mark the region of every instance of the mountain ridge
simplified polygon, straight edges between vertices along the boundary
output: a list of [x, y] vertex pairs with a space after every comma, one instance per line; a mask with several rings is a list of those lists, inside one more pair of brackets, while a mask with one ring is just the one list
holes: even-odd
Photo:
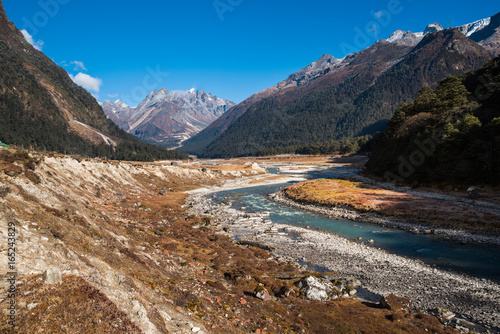
[[[189, 145], [207, 130], [187, 141], [182, 151], [196, 154], [206, 157], [226, 157], [234, 155], [251, 155], [264, 148], [305, 144], [313, 142], [336, 140], [348, 137], [362, 136], [383, 130], [395, 107], [400, 103], [415, 97], [421, 87], [427, 85], [436, 86], [441, 80], [450, 75], [458, 75], [481, 66], [490, 59], [489, 54], [480, 46], [466, 37], [459, 29], [455, 28], [425, 34], [418, 44], [410, 43], [390, 43], [384, 40], [379, 41], [370, 47], [347, 57], [340, 63], [328, 68], [325, 74], [315, 78], [306, 84], [298, 86], [281, 85], [288, 88], [279, 90], [280, 85], [275, 86], [273, 94], [268, 90], [264, 91], [264, 98], [257, 101], [245, 101], [245, 112], [229, 125], [227, 121], [240, 106], [233, 108], [222, 124], [228, 128], [200, 151], [195, 150], [191, 151]], [[254, 124], [259, 124], [258, 130]]]
[[104, 101], [103, 108], [106, 116], [112, 120], [122, 129], [144, 141], [167, 147], [178, 147], [180, 143], [198, 133], [222, 115], [236, 103], [225, 100], [206, 92], [193, 89], [186, 91], [175, 90], [170, 92], [166, 89], [159, 89], [151, 92], [136, 108], [130, 107], [119, 100], [114, 102]]
[[[443, 30], [440, 24], [431, 24], [426, 27], [426, 31], [419, 33], [405, 32], [401, 30], [395, 32], [386, 40], [377, 41], [374, 45], [338, 60], [329, 55], [323, 55], [321, 58], [295, 73], [276, 85], [253, 95], [228, 111], [224, 117], [219, 119], [197, 135], [184, 142], [181, 151], [208, 157], [204, 151], [241, 117], [259, 102], [274, 97], [274, 102], [280, 105], [290, 99], [290, 94], [300, 95], [305, 91], [306, 93], [335, 80], [340, 81], [339, 77], [357, 75], [356, 68], [366, 66], [377, 62], [370, 59], [370, 55], [366, 56], [366, 50], [373, 50], [383, 43], [395, 44], [407, 48], [408, 53], [428, 35], [438, 33]], [[486, 18], [458, 27], [458, 31], [464, 36], [469, 33], [476, 34], [491, 25]], [[374, 82], [386, 71], [402, 61], [405, 55], [401, 53], [400, 57], [394, 57], [388, 60], [384, 67], [378, 62], [379, 73], [370, 79], [366, 76], [364, 80], [370, 80]], [[440, 80], [424, 80], [423, 84], [430, 84], [437, 85]], [[446, 75], [457, 72], [452, 70], [442, 74], [439, 79], [444, 79]], [[383, 125], [372, 124], [375, 129], [382, 129]], [[487, 57], [483, 52], [481, 56], [485, 62]], [[318, 64], [326, 64], [322, 69]], [[368, 133], [361, 132], [356, 135], [363, 135]], [[414, 88], [412, 98], [416, 95]], [[325, 138], [326, 141], [333, 138]]]

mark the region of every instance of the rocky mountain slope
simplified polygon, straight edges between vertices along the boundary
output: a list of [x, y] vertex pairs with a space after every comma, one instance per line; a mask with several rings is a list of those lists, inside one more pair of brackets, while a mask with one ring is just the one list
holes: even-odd
[[[413, 99], [421, 87], [428, 85], [435, 86], [448, 75], [459, 75], [465, 71], [478, 68], [491, 58], [484, 49], [467, 38], [488, 28], [494, 20], [485, 19], [445, 32], [439, 24], [431, 24], [421, 33], [397, 31], [385, 41], [380, 41], [368, 48], [339, 60], [327, 55], [275, 86], [258, 93], [231, 109], [226, 115], [215, 122], [199, 134], [185, 142], [181, 150], [202, 156], [224, 157], [238, 155], [254, 154], [261, 149], [279, 146], [302, 145], [317, 141], [327, 141], [372, 133], [382, 130], [398, 104]], [[382, 97], [387, 100], [380, 103]], [[260, 122], [263, 117], [267, 122]]]
[[106, 156], [121, 159], [147, 159], [175, 157], [181, 158], [183, 155], [141, 143], [133, 137], [122, 131], [113, 123], [106, 118], [102, 109], [90, 93], [74, 83], [65, 70], [56, 65], [53, 61], [31, 46], [25, 39], [22, 34], [9, 20], [0, 1], [0, 74], [0, 140], [7, 143], [63, 152], [93, 156]]
[[488, 24], [481, 29], [474, 31], [475, 32], [468, 36], [473, 40], [477, 42], [485, 48], [493, 57], [500, 55], [500, 12], [490, 18]]
[[151, 93], [135, 108], [131, 108], [119, 100], [115, 102], [105, 101], [103, 107], [105, 114], [123, 129], [144, 141], [157, 144], [166, 147], [177, 147], [183, 141], [195, 135], [212, 123], [236, 104], [204, 92], [198, 92], [193, 89], [188, 91], [175, 91], [169, 92], [164, 88]]

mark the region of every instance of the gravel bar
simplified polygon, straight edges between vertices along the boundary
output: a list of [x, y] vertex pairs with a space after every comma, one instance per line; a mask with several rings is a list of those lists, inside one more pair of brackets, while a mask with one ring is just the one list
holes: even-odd
[[[189, 213], [197, 215], [210, 215], [219, 222], [213, 227], [219, 233], [250, 242], [256, 242], [268, 246], [278, 261], [294, 261], [316, 265], [337, 273], [339, 278], [358, 278], [363, 284], [363, 288], [379, 295], [394, 294], [411, 299], [415, 308], [428, 311], [440, 307], [445, 308], [455, 313], [459, 317], [483, 326], [483, 330], [476, 330], [476, 332], [500, 333], [500, 285], [490, 280], [471, 277], [466, 275], [434, 268], [418, 260], [402, 257], [371, 246], [349, 240], [327, 231], [274, 223], [268, 219], [265, 213], [246, 213], [233, 208], [227, 203], [215, 203], [208, 197], [211, 192], [226, 190], [222, 188], [193, 191], [185, 204], [190, 206]], [[345, 214], [357, 214], [351, 212]]]

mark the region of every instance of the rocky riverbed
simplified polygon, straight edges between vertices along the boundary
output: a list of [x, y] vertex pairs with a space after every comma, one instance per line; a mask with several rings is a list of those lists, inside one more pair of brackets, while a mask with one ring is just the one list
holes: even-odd
[[[212, 216], [212, 227], [221, 233], [246, 241], [258, 243], [269, 248], [278, 261], [295, 261], [315, 265], [335, 272], [338, 278], [353, 278], [361, 280], [364, 288], [375, 294], [384, 295], [391, 293], [411, 299], [416, 308], [429, 311], [438, 308], [444, 308], [456, 314], [449, 322], [457, 328], [466, 332], [469, 328], [476, 332], [487, 332], [498, 333], [500, 329], [500, 285], [489, 280], [475, 278], [434, 268], [419, 261], [395, 255], [368, 245], [357, 243], [324, 231], [274, 223], [267, 218], [266, 214], [248, 213], [234, 209], [227, 203], [214, 203], [208, 195], [212, 192], [226, 190], [225, 187], [199, 190], [193, 192], [187, 202], [190, 207], [189, 212], [196, 215]], [[478, 328], [464, 318], [482, 326]]]

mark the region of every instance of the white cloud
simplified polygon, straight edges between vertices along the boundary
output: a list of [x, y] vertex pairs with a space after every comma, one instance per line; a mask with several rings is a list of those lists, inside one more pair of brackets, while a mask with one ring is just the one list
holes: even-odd
[[112, 98], [116, 98], [120, 96], [119, 95], [118, 93], [114, 94], [108, 94], [108, 97]]
[[28, 30], [22, 29], [21, 32], [28, 43], [30, 44], [36, 49], [40, 51], [42, 51], [42, 47], [44, 43], [43, 41], [39, 40], [40, 41], [35, 41], [33, 37], [26, 31]]
[[75, 76], [74, 76], [70, 74], [71, 79], [77, 84], [90, 91], [98, 93], [102, 84], [102, 80], [101, 79], [92, 77], [84, 73], [79, 73]]
[[77, 71], [84, 70], [82, 71], [87, 71], [87, 69], [84, 64], [84, 63], [80, 61], [76, 61], [76, 60], [69, 63], [75, 65], [74, 70]]

